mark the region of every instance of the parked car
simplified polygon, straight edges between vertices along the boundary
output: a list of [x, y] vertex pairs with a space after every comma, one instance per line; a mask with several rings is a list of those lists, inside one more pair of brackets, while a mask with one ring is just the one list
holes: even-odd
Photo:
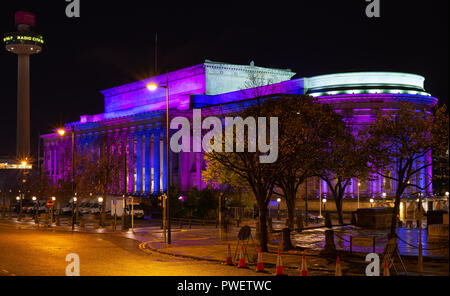
[[89, 214], [90, 212], [90, 203], [86, 202], [84, 202], [79, 205], [79, 210], [80, 214], [84, 215], [85, 214]]
[[72, 203], [69, 203], [67, 204], [61, 208], [61, 212], [63, 215], [67, 215], [72, 214]]
[[139, 219], [143, 219], [144, 217], [144, 211], [141, 205], [139, 204], [134, 204], [133, 207], [131, 205], [127, 205], [127, 214], [130, 215], [131, 215], [133, 209], [134, 215], [134, 217]]
[[101, 205], [96, 203], [92, 203], [91, 205], [90, 203], [89, 213], [92, 214], [100, 214], [101, 212]]

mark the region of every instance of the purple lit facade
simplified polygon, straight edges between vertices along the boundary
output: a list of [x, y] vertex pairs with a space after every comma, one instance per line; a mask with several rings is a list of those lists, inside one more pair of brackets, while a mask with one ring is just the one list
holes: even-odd
[[[426, 93], [423, 87], [424, 77], [412, 74], [383, 72], [346, 73], [319, 76], [308, 78], [291, 79], [296, 74], [288, 69], [275, 69], [243, 65], [236, 65], [206, 61], [205, 63], [103, 91], [105, 107], [105, 113], [94, 115], [81, 116], [80, 121], [66, 124], [68, 128], [73, 126], [75, 130], [75, 145], [77, 152], [94, 153], [98, 150], [98, 143], [105, 141], [111, 145], [111, 152], [115, 155], [126, 155], [128, 165], [121, 170], [111, 188], [111, 195], [127, 194], [149, 196], [165, 190], [167, 185], [166, 175], [165, 152], [166, 139], [165, 134], [165, 89], [161, 88], [151, 93], [146, 87], [149, 82], [165, 86], [168, 80], [171, 117], [179, 116], [192, 117], [192, 109], [202, 109], [202, 117], [232, 113], [252, 103], [251, 99], [257, 94], [308, 94], [318, 98], [320, 102], [330, 104], [336, 112], [341, 112], [356, 130], [374, 120], [377, 110], [388, 112], [397, 108], [398, 103], [404, 101], [417, 103], [421, 109], [426, 108], [430, 110], [437, 103], [437, 99]], [[44, 143], [44, 170], [54, 184], [61, 180], [70, 180], [71, 152], [71, 139], [70, 134], [60, 138], [56, 133], [42, 136]], [[170, 153], [171, 184], [184, 192], [194, 187], [201, 189], [206, 188], [201, 176], [202, 154], [193, 152]], [[384, 192], [389, 196], [394, 195], [396, 184], [387, 179], [375, 176], [375, 181], [366, 182], [354, 180], [347, 190], [347, 198], [355, 197], [359, 189], [360, 198], [379, 197]], [[308, 195], [312, 197], [327, 196], [328, 190], [326, 183], [311, 177], [308, 183]], [[431, 166], [418, 175], [415, 181], [427, 185], [431, 179]], [[250, 76], [256, 77], [261, 86], [254, 85], [249, 90], [248, 83]], [[432, 194], [431, 186], [425, 190], [426, 195]], [[431, 161], [430, 155], [423, 162]]]

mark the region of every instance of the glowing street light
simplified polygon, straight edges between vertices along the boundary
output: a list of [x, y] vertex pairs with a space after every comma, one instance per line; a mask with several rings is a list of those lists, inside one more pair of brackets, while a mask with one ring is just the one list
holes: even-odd
[[386, 196], [386, 193], [384, 191], [382, 194], [383, 198], [387, 197]]
[[37, 199], [34, 195], [32, 198], [33, 201], [36, 201]]
[[56, 201], [56, 197], [52, 197], [52, 199], [51, 197], [52, 201]]
[[371, 207], [373, 207], [374, 199], [373, 198], [369, 198], [371, 199], [369, 200], [371, 204]]
[[154, 83], [151, 83], [146, 86], [148, 90], [153, 91], [155, 91], [158, 87], [158, 85]]
[[99, 203], [102, 203], [103, 202], [103, 198], [101, 197], [99, 197], [98, 200]]
[[61, 128], [57, 130], [57, 133], [60, 134], [58, 135], [62, 137], [63, 136], [67, 133], [66, 132], [64, 129]]
[[166, 188], [167, 202], [166, 206], [167, 208], [167, 217], [168, 221], [167, 226], [167, 242], [170, 246], [171, 242], [171, 222], [170, 199], [170, 175], [169, 152], [169, 94], [168, 79], [167, 75], [166, 85], [159, 85], [155, 83], [150, 83], [145, 87], [150, 91], [154, 91], [161, 87], [166, 89], [166, 170], [167, 190]]
[[16, 198], [17, 201], [20, 201], [20, 197], [18, 195]]

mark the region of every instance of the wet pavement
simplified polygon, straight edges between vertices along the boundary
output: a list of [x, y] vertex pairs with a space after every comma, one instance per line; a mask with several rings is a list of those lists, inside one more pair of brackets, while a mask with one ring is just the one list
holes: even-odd
[[[353, 226], [344, 226], [342, 227], [333, 227], [335, 234], [335, 245], [338, 250], [350, 251], [350, 237], [353, 236], [375, 238], [375, 253], [382, 253], [386, 245], [387, 241], [388, 231], [380, 231], [363, 229]], [[305, 230], [292, 236], [293, 244], [299, 247], [314, 250], [323, 250], [325, 243], [325, 231], [328, 228], [316, 228], [318, 229]], [[401, 255], [405, 255], [418, 256], [419, 233], [419, 229], [402, 228], [397, 229], [399, 251]], [[422, 229], [422, 236], [423, 254], [424, 256], [440, 258], [449, 258], [449, 248], [448, 241], [431, 240], [427, 241], [427, 231]], [[358, 253], [368, 253], [373, 251], [373, 247], [366, 247], [352, 246], [352, 251]]]

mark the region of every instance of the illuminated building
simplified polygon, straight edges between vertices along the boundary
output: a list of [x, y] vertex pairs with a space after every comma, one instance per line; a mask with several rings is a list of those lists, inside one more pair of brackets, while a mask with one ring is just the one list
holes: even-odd
[[[127, 156], [127, 163], [116, 176], [116, 180], [111, 187], [111, 193], [120, 195], [124, 193], [147, 196], [160, 192], [166, 188], [165, 171], [165, 124], [166, 92], [163, 88], [152, 92], [147, 89], [148, 84], [168, 85], [170, 96], [170, 117], [181, 116], [192, 117], [192, 109], [202, 109], [202, 115], [221, 115], [242, 109], [252, 103], [250, 99], [258, 95], [283, 94], [308, 94], [318, 98], [320, 102], [329, 104], [351, 122], [355, 129], [373, 120], [377, 110], [388, 112], [397, 108], [399, 103], [404, 101], [417, 103], [421, 107], [431, 110], [438, 100], [424, 91], [424, 78], [418, 75], [402, 73], [382, 72], [344, 73], [305, 78], [291, 79], [296, 74], [289, 70], [256, 67], [253, 63], [249, 65], [236, 65], [207, 61], [202, 64], [124, 85], [103, 91], [105, 112], [101, 114], [80, 116], [80, 121], [66, 124], [66, 128], [75, 128], [75, 145], [77, 152], [98, 153], [98, 143], [108, 143], [110, 153]], [[44, 168], [52, 181], [70, 178], [71, 152], [71, 137], [67, 135], [62, 137], [55, 133], [42, 136], [44, 143]], [[171, 183], [183, 192], [195, 187], [201, 189], [206, 187], [201, 178], [201, 153], [181, 152], [170, 154], [171, 173]], [[361, 197], [379, 197], [383, 191], [390, 197], [395, 191], [395, 184], [377, 176], [375, 181], [361, 182]], [[312, 196], [318, 196], [321, 191], [325, 197], [328, 191], [325, 183], [310, 177], [308, 188]], [[431, 167], [420, 173], [418, 181], [424, 184], [431, 175]], [[358, 181], [354, 180], [353, 184], [347, 188], [346, 196], [353, 197], [356, 193]], [[254, 82], [249, 86], [249, 79]], [[433, 192], [429, 187], [427, 193]]]

